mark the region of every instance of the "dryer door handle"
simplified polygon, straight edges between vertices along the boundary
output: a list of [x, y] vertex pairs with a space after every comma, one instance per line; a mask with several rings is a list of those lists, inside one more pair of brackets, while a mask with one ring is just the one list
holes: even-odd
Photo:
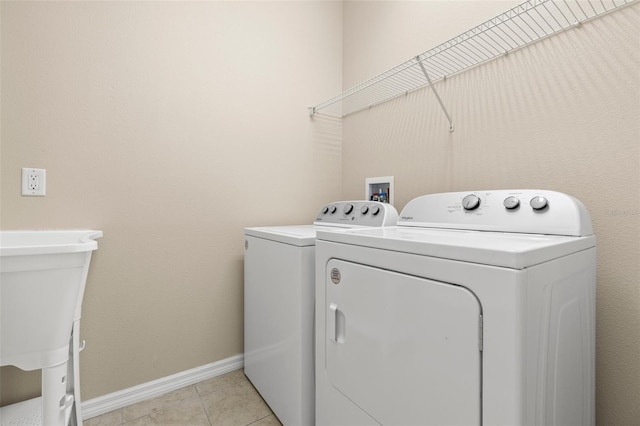
[[327, 318], [327, 335], [330, 340], [337, 343], [345, 343], [345, 338], [346, 318], [343, 312], [339, 311], [337, 304], [333, 303], [330, 303]]

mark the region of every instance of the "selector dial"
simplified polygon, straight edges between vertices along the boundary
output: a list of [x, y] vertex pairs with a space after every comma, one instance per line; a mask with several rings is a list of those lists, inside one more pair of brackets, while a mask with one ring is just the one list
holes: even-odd
[[336, 206], [330, 206], [329, 208], [329, 212], [332, 214], [334, 214], [336, 212], [337, 208]]
[[508, 196], [503, 202], [504, 207], [509, 210], [513, 210], [520, 206], [520, 202], [518, 198], [514, 196]]
[[546, 198], [541, 196], [538, 196], [531, 199], [530, 202], [531, 207], [535, 210], [541, 210], [545, 209], [548, 205], [548, 201]]
[[327, 214], [329, 210], [329, 208], [330, 207], [327, 206], [323, 207], [322, 212], [322, 214]]
[[462, 201], [462, 205], [465, 210], [473, 210], [479, 207], [481, 201], [479, 197], [473, 194], [472, 194], [465, 196]]
[[360, 210], [361, 214], [366, 215], [368, 213], [369, 209], [369, 207], [365, 205], [366, 206], [362, 206]]
[[354, 206], [351, 204], [346, 204], [343, 209], [343, 213], [346, 215], [351, 213], [353, 210]]
[[380, 212], [380, 207], [378, 206], [373, 206], [371, 209], [371, 213], [374, 217], [375, 216]]

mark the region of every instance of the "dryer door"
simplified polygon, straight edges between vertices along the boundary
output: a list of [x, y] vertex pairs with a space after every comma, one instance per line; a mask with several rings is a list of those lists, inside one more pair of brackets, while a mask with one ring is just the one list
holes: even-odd
[[472, 425], [481, 423], [481, 309], [477, 298], [468, 290], [462, 287], [334, 259], [328, 263], [326, 274], [326, 371], [332, 386], [379, 423], [386, 425]]

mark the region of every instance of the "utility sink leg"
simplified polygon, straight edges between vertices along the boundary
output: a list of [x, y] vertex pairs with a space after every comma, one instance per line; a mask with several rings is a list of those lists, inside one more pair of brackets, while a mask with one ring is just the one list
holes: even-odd
[[43, 425], [52, 426], [65, 426], [66, 421], [65, 416], [69, 404], [72, 403], [67, 396], [67, 361], [56, 366], [48, 367], [42, 369], [42, 419]]

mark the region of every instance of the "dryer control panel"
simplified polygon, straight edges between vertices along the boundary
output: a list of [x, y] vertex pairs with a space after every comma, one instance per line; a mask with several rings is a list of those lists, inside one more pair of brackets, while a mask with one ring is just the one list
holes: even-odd
[[396, 224], [398, 217], [397, 210], [391, 205], [387, 203], [368, 201], [341, 201], [327, 204], [321, 208], [315, 218], [314, 225], [323, 225], [353, 227], [357, 226], [370, 227], [391, 226]]
[[578, 200], [564, 193], [545, 190], [487, 190], [476, 191], [430, 194], [416, 198], [409, 202], [402, 211], [398, 220], [398, 225], [403, 226], [525, 233], [579, 236], [584, 236], [593, 234], [590, 216], [584, 205]]

